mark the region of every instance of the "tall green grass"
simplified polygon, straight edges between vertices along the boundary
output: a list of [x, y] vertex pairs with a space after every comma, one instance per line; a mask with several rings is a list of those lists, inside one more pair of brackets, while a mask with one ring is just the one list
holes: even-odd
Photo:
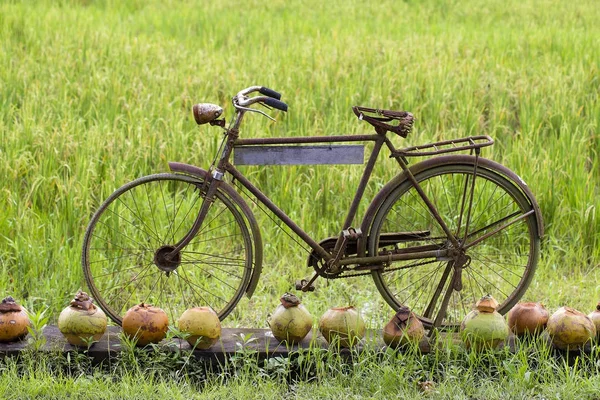
[[[186, 353], [125, 347], [120, 355], [100, 365], [93, 365], [85, 353], [44, 353], [40, 354], [24, 353], [19, 359], [7, 358], [0, 360], [0, 397], [7, 399], [39, 398], [48, 399], [76, 398], [81, 399], [157, 399], [167, 397], [177, 399], [289, 399], [382, 399], [397, 398], [404, 399], [427, 398], [471, 399], [595, 399], [599, 390], [597, 352], [575, 358], [555, 355], [545, 344], [533, 342], [523, 346], [515, 354], [505, 350], [490, 353], [472, 353], [456, 346], [440, 348], [427, 355], [416, 352], [376, 351], [369, 347], [351, 352], [351, 359], [317, 348], [306, 349], [286, 358], [278, 357], [260, 361], [254, 351], [239, 350], [220, 366], [212, 366]], [[426, 392], [421, 389], [423, 382], [433, 382], [431, 389]]]
[[[233, 1], [193, 3], [186, 1], [40, 1], [2, 1], [0, 12], [0, 288], [36, 310], [48, 307], [55, 316], [79, 287], [85, 287], [80, 266], [82, 234], [94, 210], [116, 188], [138, 176], [167, 170], [166, 161], [175, 160], [207, 167], [216, 152], [220, 135], [216, 128], [196, 126], [189, 110], [196, 101], [214, 102], [225, 107], [228, 118], [233, 113], [229, 98], [244, 86], [264, 85], [282, 92], [291, 109], [288, 114], [274, 113], [277, 123], [249, 114], [242, 128], [242, 138], [368, 132], [369, 126], [354, 119], [349, 106], [358, 105], [413, 111], [418, 120], [408, 140], [392, 139], [399, 146], [475, 134], [490, 134], [497, 144], [482, 154], [514, 169], [530, 186], [540, 203], [546, 228], [538, 272], [525, 298], [545, 302], [551, 309], [567, 304], [589, 312], [600, 298], [599, 274], [600, 256], [600, 167], [598, 158], [600, 109], [600, 11], [595, 1], [437, 1], [411, 2], [379, 1]], [[357, 183], [361, 167], [252, 167], [243, 170], [312, 235], [323, 238], [337, 234]], [[263, 327], [266, 314], [275, 307], [278, 296], [311, 272], [305, 268], [307, 253], [285, 236], [259, 211], [266, 252], [264, 275], [252, 300], [245, 299], [225, 324]], [[382, 302], [368, 276], [362, 280], [318, 281], [318, 292], [303, 299], [316, 316], [330, 306], [354, 303], [377, 323], [389, 318], [391, 310]], [[398, 171], [391, 161], [382, 159], [366, 200]]]

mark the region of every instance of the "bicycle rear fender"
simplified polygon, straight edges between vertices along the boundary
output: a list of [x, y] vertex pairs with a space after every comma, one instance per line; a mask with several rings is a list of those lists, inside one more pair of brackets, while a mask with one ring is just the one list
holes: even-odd
[[[544, 229], [541, 211], [537, 202], [533, 194], [526, 183], [516, 174], [506, 167], [494, 161], [480, 157], [478, 159], [478, 168], [485, 168], [493, 171], [512, 179], [518, 186], [525, 195], [531, 204], [536, 215], [538, 236], [541, 238], [544, 233]], [[373, 199], [366, 212], [360, 228], [364, 232], [369, 232], [371, 225], [380, 205], [393, 189], [403, 182], [408, 179], [407, 174], [403, 171], [387, 183], [377, 194]], [[443, 165], [455, 164], [474, 165], [476, 157], [469, 155], [449, 155], [436, 157], [425, 160], [410, 167], [411, 174], [415, 175], [427, 169]], [[358, 245], [359, 252], [359, 256], [364, 256], [367, 244], [365, 237]]]
[[[234, 201], [238, 203], [249, 224], [254, 241], [254, 266], [249, 284], [246, 290], [247, 297], [250, 298], [256, 288], [262, 269], [263, 248], [262, 239], [258, 225], [253, 213], [245, 201], [233, 187], [226, 182], [222, 181], [219, 188], [221, 190]], [[172, 172], [186, 174], [205, 180], [210, 178], [209, 172], [201, 168], [188, 164], [176, 162], [169, 162], [169, 167]]]

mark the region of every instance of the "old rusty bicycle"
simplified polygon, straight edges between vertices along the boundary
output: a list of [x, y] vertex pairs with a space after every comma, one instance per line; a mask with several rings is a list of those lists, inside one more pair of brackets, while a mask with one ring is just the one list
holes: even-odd
[[[236, 112], [227, 128], [219, 106], [208, 104], [194, 105], [195, 121], [221, 127], [223, 132], [221, 147], [208, 170], [178, 162], [169, 162], [170, 172], [141, 177], [117, 189], [95, 212], [85, 232], [82, 257], [84, 275], [92, 295], [113, 321], [120, 324], [122, 313], [141, 300], [163, 307], [173, 321], [190, 305], [210, 305], [223, 320], [234, 308], [243, 295], [252, 296], [262, 271], [263, 247], [259, 225], [239, 188], [243, 188], [311, 248], [307, 264], [314, 269], [313, 277], [296, 282], [296, 289], [309, 291], [317, 278], [337, 279], [371, 275], [381, 296], [394, 309], [408, 305], [428, 327], [456, 326], [478, 298], [492, 292], [500, 303], [499, 312], [505, 313], [519, 300], [531, 281], [537, 264], [543, 227], [540, 210], [530, 189], [514, 172], [494, 161], [481, 157], [481, 149], [494, 143], [490, 136], [474, 136], [397, 149], [388, 137], [390, 133], [405, 138], [412, 129], [413, 117], [409, 112], [353, 107], [355, 115], [375, 128], [372, 134], [277, 138], [240, 138], [240, 127], [246, 113], [257, 112], [269, 117], [264, 111], [251, 107], [260, 104], [283, 111], [288, 108], [276, 91], [261, 86], [253, 86], [239, 92], [232, 100]], [[364, 163], [364, 146], [347, 143], [372, 142], [372, 147], [354, 197], [337, 235], [316, 241], [276, 205], [234, 165], [241, 164], [279, 164], [315, 162]], [[385, 146], [398, 165], [398, 174], [381, 189], [369, 204], [360, 224], [356, 225], [356, 214], [380, 152]], [[409, 161], [420, 157], [427, 158], [410, 166]]]

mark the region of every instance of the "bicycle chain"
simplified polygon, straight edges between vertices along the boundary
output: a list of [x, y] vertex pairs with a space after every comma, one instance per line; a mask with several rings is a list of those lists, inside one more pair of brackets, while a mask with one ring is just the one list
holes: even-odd
[[[371, 274], [371, 270], [366, 272], [359, 272], [352, 274], [344, 274], [340, 273], [338, 276], [334, 276], [327, 278], [330, 279], [353, 278], [356, 276], [360, 276], [369, 275]], [[406, 265], [404, 265], [394, 268], [387, 268], [383, 267], [384, 272], [389, 272], [398, 271], [402, 269], [406, 269]], [[425, 263], [419, 263], [411, 265], [411, 267], [419, 267], [417, 266], [422, 265]]]
[[349, 278], [354, 277], [368, 275], [372, 273], [370, 272], [360, 272], [362, 273], [346, 274], [340, 273], [339, 275], [335, 276], [328, 277], [325, 279], [332, 279], [330, 280], [336, 279]]
[[[349, 274], [345, 274], [341, 273], [337, 276], [328, 277], [327, 279], [338, 279], [355, 277], [369, 275], [371, 274], [371, 271], [366, 271], [368, 272], [364, 272]], [[406, 266], [398, 266], [400, 267], [386, 269], [384, 266], [385, 273], [386, 272], [392, 272], [397, 270], [406, 269]], [[414, 265], [417, 266], [419, 265]]]

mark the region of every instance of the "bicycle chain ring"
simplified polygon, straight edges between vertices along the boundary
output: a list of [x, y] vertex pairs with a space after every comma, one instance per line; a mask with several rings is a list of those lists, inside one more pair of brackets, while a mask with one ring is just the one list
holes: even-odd
[[[318, 275], [327, 279], [334, 279], [339, 277], [344, 271], [344, 267], [340, 268], [337, 272], [333, 273], [329, 272], [328, 269], [327, 262], [317, 252], [313, 250], [309, 255], [307, 262], [308, 267], [312, 267], [317, 273]], [[328, 252], [333, 251], [337, 238], [327, 238], [318, 243]]]

